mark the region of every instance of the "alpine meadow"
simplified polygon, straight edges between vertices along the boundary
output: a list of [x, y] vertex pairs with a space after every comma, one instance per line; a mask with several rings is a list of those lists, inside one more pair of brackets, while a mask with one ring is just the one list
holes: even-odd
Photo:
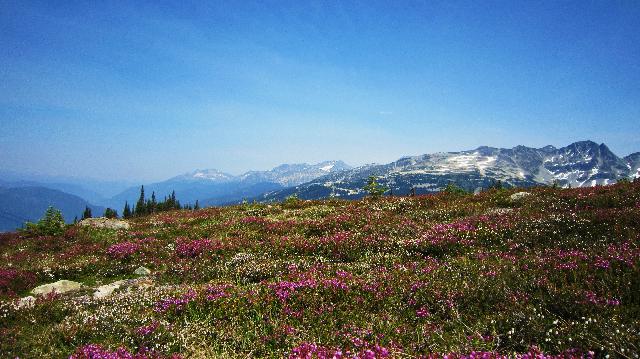
[[267, 358], [306, 359], [640, 359], [640, 1], [362, 0], [162, 0], [80, 1], [0, 0], [0, 359], [216, 359]]

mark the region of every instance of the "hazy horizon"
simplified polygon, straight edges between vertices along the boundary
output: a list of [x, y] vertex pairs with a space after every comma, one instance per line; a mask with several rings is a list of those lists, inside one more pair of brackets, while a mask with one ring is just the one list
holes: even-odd
[[508, 148], [518, 145], [562, 147], [581, 139], [604, 143], [620, 157], [640, 151], [640, 27], [640, 2], [537, 2], [433, 2], [426, 4], [415, 2], [334, 2], [312, 3], [287, 2], [195, 3], [141, 2], [102, 4], [53, 4], [35, 1], [0, 2], [0, 170], [95, 179], [152, 182], [195, 170], [213, 168], [236, 175], [249, 170], [268, 170], [280, 164], [341, 160], [352, 166], [390, 162], [406, 155], [467, 150], [483, 145]]
[[[81, 182], [89, 181], [102, 182], [125, 183], [131, 185], [141, 185], [141, 184], [164, 181], [177, 176], [201, 170], [209, 170], [214, 169], [231, 175], [238, 176], [250, 171], [268, 171], [280, 165], [287, 164], [316, 164], [327, 161], [338, 160], [342, 159], [327, 159], [315, 162], [306, 161], [300, 162], [294, 162], [286, 161], [278, 163], [269, 167], [259, 168], [250, 168], [236, 172], [227, 171], [222, 168], [204, 167], [192, 168], [185, 171], [171, 174], [166, 177], [152, 178], [124, 178], [96, 177], [68, 174], [47, 173], [36, 171], [17, 171], [0, 169], [0, 174], [7, 174], [11, 176], [10, 180], [31, 180], [35, 181], [47, 177], [50, 181], [57, 178], [61, 181], [69, 180], [73, 180]], [[389, 163], [407, 156], [416, 156], [441, 152], [456, 152], [472, 150], [479, 146], [475, 147], [448, 151], [438, 151], [426, 153], [407, 154], [398, 156], [390, 160], [383, 162], [382, 161], [355, 164], [344, 161], [348, 166], [357, 167], [372, 164], [384, 164]], [[524, 146], [535, 148], [541, 148], [550, 145], [559, 148], [572, 144], [570, 143], [556, 145], [550, 144], [538, 146]], [[630, 154], [640, 152], [636, 151], [624, 154], [617, 153], [612, 150], [616, 155], [622, 158]], [[512, 148], [518, 145], [510, 146], [503, 148]], [[495, 147], [496, 146], [482, 145], [481, 146]], [[585, 140], [572, 141], [574, 142], [585, 141]], [[604, 144], [611, 149], [610, 145]]]

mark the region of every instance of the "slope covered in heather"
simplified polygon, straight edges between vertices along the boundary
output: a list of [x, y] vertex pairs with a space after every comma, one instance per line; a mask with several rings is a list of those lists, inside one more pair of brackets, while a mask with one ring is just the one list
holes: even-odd
[[[152, 358], [172, 357], [197, 358], [262, 357], [318, 358], [387, 358], [460, 356], [521, 357], [528, 355], [568, 357], [633, 357], [640, 354], [640, 182], [574, 189], [536, 188], [486, 191], [476, 195], [443, 192], [419, 197], [384, 197], [379, 199], [304, 201], [291, 199], [279, 204], [249, 204], [222, 208], [169, 212], [132, 220], [128, 231], [73, 226], [61, 237], [33, 237], [10, 234], [0, 235], [0, 352], [2, 357], [103, 358]], [[36, 299], [34, 306], [18, 305], [32, 287], [62, 279], [82, 282], [85, 289]], [[139, 278], [133, 273], [140, 265], [152, 270], [150, 275]], [[120, 284], [110, 295], [98, 286], [114, 282]]]

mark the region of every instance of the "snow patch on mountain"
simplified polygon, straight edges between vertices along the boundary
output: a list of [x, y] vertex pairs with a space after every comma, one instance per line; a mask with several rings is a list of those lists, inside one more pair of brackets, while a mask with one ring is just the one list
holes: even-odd
[[387, 164], [371, 164], [336, 173], [329, 173], [310, 182], [299, 185], [296, 190], [276, 191], [262, 196], [267, 200], [278, 200], [285, 192], [289, 195], [296, 193], [302, 198], [320, 198], [334, 196], [353, 198], [364, 195], [362, 190], [369, 176], [376, 176], [380, 183], [390, 188], [394, 194], [408, 194], [412, 188], [420, 190], [419, 193], [438, 191], [452, 181], [470, 191], [479, 188], [486, 188], [498, 180], [507, 185], [518, 186], [530, 186], [556, 183], [561, 186], [582, 187], [611, 184], [622, 178], [640, 178], [640, 153], [633, 154], [621, 159], [611, 152], [606, 145], [588, 141], [581, 141], [562, 148], [547, 146], [540, 148], [534, 148], [519, 146], [509, 149], [482, 146], [474, 150], [456, 152], [436, 153], [417, 156], [405, 156], [394, 162]]
[[286, 187], [293, 186], [310, 181], [314, 179], [327, 174], [349, 169], [352, 167], [341, 161], [326, 161], [316, 164], [284, 164], [267, 171], [248, 171], [238, 176], [234, 176], [220, 171], [216, 169], [210, 169], [198, 170], [175, 177], [169, 180], [173, 182], [205, 182], [218, 183], [239, 182], [247, 184], [270, 183], [276, 183]]

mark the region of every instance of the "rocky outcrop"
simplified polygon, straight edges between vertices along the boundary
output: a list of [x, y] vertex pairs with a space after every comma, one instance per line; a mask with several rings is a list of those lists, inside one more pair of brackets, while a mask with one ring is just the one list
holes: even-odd
[[108, 284], [97, 287], [93, 295], [93, 299], [101, 299], [106, 298], [110, 296], [117, 290], [130, 290], [133, 288], [145, 288], [153, 286], [153, 282], [149, 279], [145, 278], [140, 278], [136, 279], [129, 279], [121, 280]]
[[121, 280], [109, 284], [100, 286], [96, 288], [96, 290], [93, 295], [94, 298], [98, 299], [107, 297], [111, 295], [115, 290], [120, 288], [124, 285], [126, 284], [127, 280]]
[[520, 201], [521, 200], [530, 195], [530, 193], [528, 192], [518, 192], [513, 194], [509, 197], [511, 201], [516, 202]]
[[60, 294], [73, 291], [80, 290], [85, 286], [83, 284], [78, 282], [66, 280], [61, 280], [56, 282], [42, 285], [35, 288], [31, 291], [32, 294], [37, 295], [46, 295], [52, 293]]

